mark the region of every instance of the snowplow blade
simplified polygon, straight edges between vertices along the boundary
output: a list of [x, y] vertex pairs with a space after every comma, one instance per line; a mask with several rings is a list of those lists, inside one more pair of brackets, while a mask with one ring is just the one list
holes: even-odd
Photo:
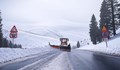
[[57, 45], [51, 45], [49, 42], [49, 46], [54, 47], [52, 48], [57, 48], [57, 49], [61, 46]]

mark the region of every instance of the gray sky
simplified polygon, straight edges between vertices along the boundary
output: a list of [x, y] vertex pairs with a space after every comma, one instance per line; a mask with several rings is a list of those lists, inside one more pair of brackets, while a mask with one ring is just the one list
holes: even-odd
[[45, 25], [50, 25], [54, 26], [59, 25], [72, 25], [70, 26], [76, 25], [80, 25], [80, 26], [84, 25], [88, 25], [90, 23], [91, 17], [94, 12], [95, 15], [97, 20], [99, 20], [99, 14], [100, 8], [102, 1], [103, 0], [0, 0], [0, 8], [2, 12], [2, 17], [7, 24], [9, 23], [13, 23], [14, 26], [14, 23], [23, 24], [28, 24]]

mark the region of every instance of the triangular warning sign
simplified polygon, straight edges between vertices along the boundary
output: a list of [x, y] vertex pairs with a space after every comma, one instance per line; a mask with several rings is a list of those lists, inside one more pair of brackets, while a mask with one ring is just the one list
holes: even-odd
[[102, 32], [107, 32], [107, 28], [104, 26], [103, 25]]
[[10, 32], [12, 33], [17, 32], [18, 32], [16, 26], [14, 25]]

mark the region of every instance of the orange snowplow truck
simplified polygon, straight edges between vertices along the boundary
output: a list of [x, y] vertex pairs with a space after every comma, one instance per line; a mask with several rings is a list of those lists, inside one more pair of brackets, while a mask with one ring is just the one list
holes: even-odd
[[67, 51], [71, 51], [71, 47], [70, 44], [68, 44], [69, 39], [67, 38], [60, 38], [61, 43], [60, 48], [60, 50]]
[[70, 44], [68, 44], [69, 39], [67, 38], [60, 38], [61, 44], [59, 45], [52, 45], [49, 43], [50, 46], [54, 48], [57, 48], [64, 51], [71, 51], [71, 47]]

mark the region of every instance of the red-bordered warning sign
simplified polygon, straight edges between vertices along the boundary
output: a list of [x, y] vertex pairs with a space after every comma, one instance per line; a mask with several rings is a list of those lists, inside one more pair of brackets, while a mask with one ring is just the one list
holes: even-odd
[[11, 30], [10, 31], [10, 38], [17, 38], [17, 34], [18, 30], [17, 30], [16, 26], [13, 26]]
[[10, 32], [13, 33], [18, 32], [18, 31], [15, 25], [14, 25]]

